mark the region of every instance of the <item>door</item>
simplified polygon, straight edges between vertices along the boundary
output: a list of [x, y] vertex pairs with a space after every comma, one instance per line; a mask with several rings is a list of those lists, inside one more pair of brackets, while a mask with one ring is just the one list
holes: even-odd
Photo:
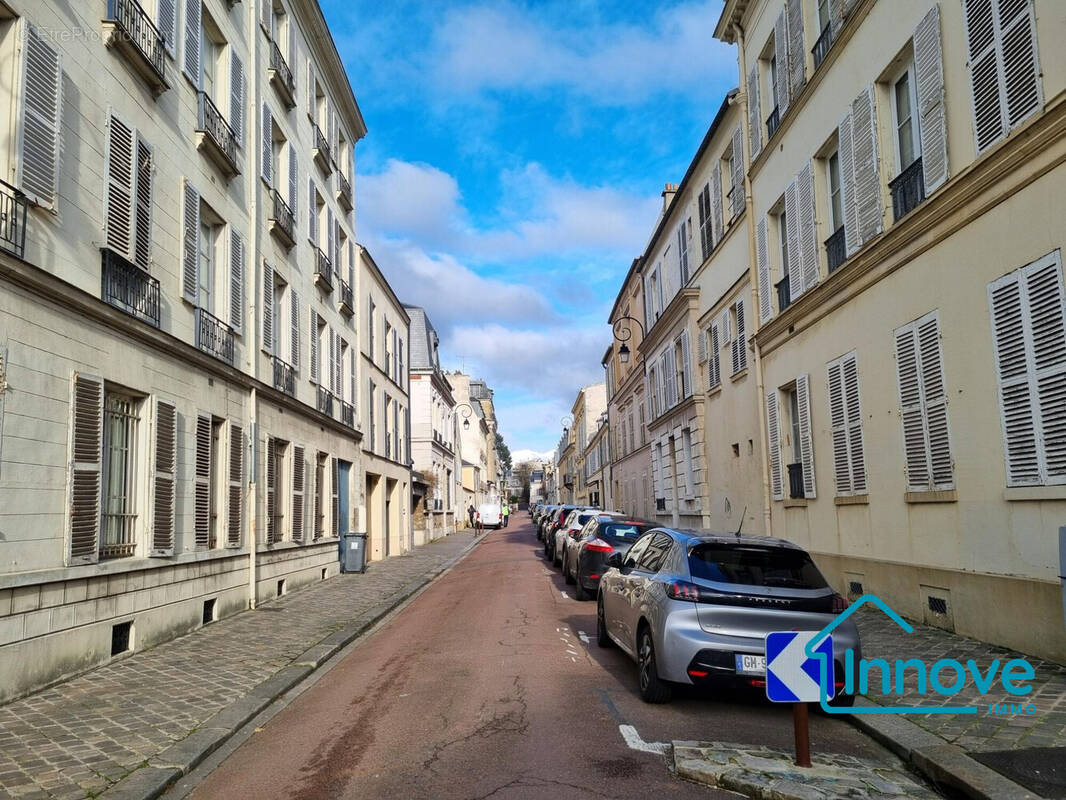
[[639, 539], [628, 551], [621, 567], [612, 575], [609, 588], [604, 592], [605, 621], [607, 628], [629, 653], [635, 653], [628, 633], [627, 614], [632, 583], [631, 578], [638, 559], [648, 545], [653, 534], [647, 534]]
[[351, 463], [343, 461], [338, 461], [338, 507], [337, 534], [342, 537], [349, 532], [350, 505], [349, 492], [349, 480]]
[[[637, 556], [635, 568], [629, 573], [630, 589], [628, 597], [628, 605], [621, 610], [626, 619], [628, 640], [636, 652], [638, 645], [635, 638], [641, 617], [646, 616], [645, 612], [651, 582], [660, 570], [673, 543], [672, 536], [659, 531], [648, 536], [648, 545]], [[652, 614], [654, 609], [648, 609], [648, 615]]]

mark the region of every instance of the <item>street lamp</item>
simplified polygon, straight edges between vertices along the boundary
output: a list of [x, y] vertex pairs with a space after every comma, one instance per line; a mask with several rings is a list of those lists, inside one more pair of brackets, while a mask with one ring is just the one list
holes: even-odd
[[622, 343], [618, 350], [619, 361], [624, 364], [628, 363], [630, 354], [630, 349], [627, 343], [632, 337], [632, 324], [636, 325], [640, 328], [643, 340], [645, 333], [643, 325], [636, 318], [629, 316], [622, 316], [613, 324], [613, 333], [616, 340]]
[[[460, 403], [455, 407], [455, 411], [459, 411], [464, 420], [463, 425], [464, 430], [469, 430], [470, 426], [470, 422], [469, 419], [473, 413], [472, 407], [468, 404], [464, 403]], [[460, 409], [465, 409], [465, 411], [460, 411]]]

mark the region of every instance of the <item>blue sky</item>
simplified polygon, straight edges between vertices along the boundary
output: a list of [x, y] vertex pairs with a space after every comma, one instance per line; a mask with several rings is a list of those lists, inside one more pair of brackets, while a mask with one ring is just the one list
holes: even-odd
[[370, 133], [356, 147], [357, 232], [404, 301], [425, 306], [440, 334], [446, 369], [464, 367], [493, 386], [501, 430], [511, 449], [552, 450], [578, 387], [604, 379], [599, 361], [612, 336], [605, 320], [631, 260], [640, 253], [657, 219], [663, 183], [679, 181], [726, 91], [735, 84], [736, 52], [711, 38], [722, 0], [703, 2], [614, 3], [580, 0], [532, 3], [321, 0]]

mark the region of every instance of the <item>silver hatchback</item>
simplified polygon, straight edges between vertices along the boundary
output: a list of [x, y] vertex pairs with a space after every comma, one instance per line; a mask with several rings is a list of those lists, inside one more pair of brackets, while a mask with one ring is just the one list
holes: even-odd
[[[804, 549], [782, 539], [657, 528], [640, 537], [624, 556], [613, 554], [599, 584], [597, 638], [600, 647], [618, 646], [639, 664], [640, 695], [648, 702], [668, 702], [673, 684], [765, 686], [765, 635], [773, 631], [820, 631], [846, 609], [846, 602], [834, 592]], [[858, 631], [850, 618], [833, 630], [837, 691], [843, 684], [844, 653], [853, 649], [857, 663], [861, 655]], [[847, 705], [853, 698], [839, 696], [835, 702]]]

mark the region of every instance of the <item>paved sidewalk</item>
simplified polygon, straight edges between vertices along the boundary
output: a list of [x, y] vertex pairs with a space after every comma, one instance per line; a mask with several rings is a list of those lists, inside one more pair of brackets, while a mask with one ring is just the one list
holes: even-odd
[[0, 796], [19, 798], [81, 798], [99, 794], [149, 762], [160, 763], [159, 755], [181, 743], [194, 752], [197, 728], [210, 728], [220, 738], [222, 724], [204, 724], [232, 704], [257, 697], [230, 721], [235, 726], [285, 690], [308, 671], [454, 561], [476, 541], [472, 532], [462, 531], [415, 549], [412, 553], [371, 564], [363, 575], [340, 575], [206, 627], [188, 635], [98, 669], [0, 708]]

